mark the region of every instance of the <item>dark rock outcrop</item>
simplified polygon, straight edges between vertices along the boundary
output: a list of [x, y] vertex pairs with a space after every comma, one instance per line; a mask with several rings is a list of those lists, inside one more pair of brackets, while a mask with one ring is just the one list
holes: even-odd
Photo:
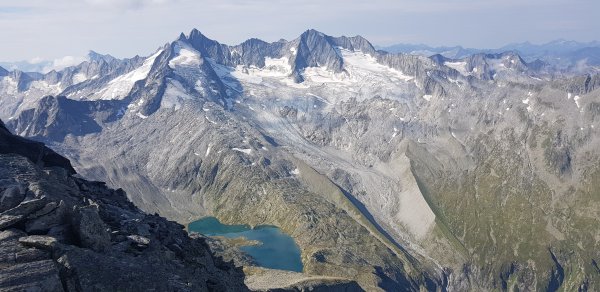
[[74, 171], [68, 161], [40, 143], [34, 142], [12, 135], [0, 121], [0, 189], [2, 209], [0, 213], [0, 291], [243, 291], [248, 290], [243, 282], [244, 276], [240, 269], [212, 255], [203, 238], [190, 238], [184, 230], [183, 226], [158, 216], [143, 213], [130, 202], [123, 191], [108, 189], [103, 183], [86, 181], [72, 176]]
[[70, 174], [75, 174], [75, 171], [69, 160], [61, 156], [49, 148], [45, 147], [43, 143], [33, 141], [17, 136], [11, 134], [2, 121], [0, 121], [0, 154], [7, 154], [11, 153], [23, 156], [27, 158], [32, 162], [43, 167], [59, 167], [65, 169]]

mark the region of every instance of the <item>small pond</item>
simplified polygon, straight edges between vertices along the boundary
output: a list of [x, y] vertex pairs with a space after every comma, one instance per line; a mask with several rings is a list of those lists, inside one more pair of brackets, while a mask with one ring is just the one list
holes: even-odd
[[240, 247], [240, 249], [255, 259], [258, 265], [265, 268], [285, 270], [301, 272], [303, 268], [300, 249], [291, 236], [284, 233], [276, 226], [265, 225], [261, 225], [251, 228], [247, 225], [230, 225], [222, 224], [216, 217], [206, 217], [188, 224], [188, 230], [191, 232], [197, 232], [207, 236], [221, 236], [231, 238], [243, 237], [249, 240], [256, 240], [261, 244]]

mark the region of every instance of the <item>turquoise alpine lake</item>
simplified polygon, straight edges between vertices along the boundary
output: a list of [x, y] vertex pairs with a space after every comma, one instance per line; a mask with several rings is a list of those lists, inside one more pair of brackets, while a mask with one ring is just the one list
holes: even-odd
[[265, 225], [261, 225], [251, 228], [247, 225], [230, 225], [222, 224], [216, 217], [206, 217], [188, 224], [188, 230], [191, 232], [197, 232], [207, 236], [221, 236], [229, 238], [234, 238], [243, 237], [249, 240], [255, 240], [261, 243], [257, 245], [242, 246], [240, 249], [255, 259], [256, 262], [259, 266], [267, 268], [302, 272], [303, 267], [300, 249], [291, 236], [284, 233], [276, 226]]

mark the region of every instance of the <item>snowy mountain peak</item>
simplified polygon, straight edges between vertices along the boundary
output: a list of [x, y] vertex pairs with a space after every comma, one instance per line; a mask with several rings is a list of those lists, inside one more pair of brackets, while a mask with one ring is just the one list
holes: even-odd
[[230, 54], [228, 46], [220, 43], [207, 37], [195, 28], [190, 33], [188, 37], [183, 39], [180, 38], [179, 41], [187, 42], [195, 49], [200, 52], [203, 56], [212, 58], [219, 63], [228, 64], [230, 63]]
[[189, 35], [186, 39], [187, 41], [191, 43], [202, 44], [205, 46], [221, 45], [218, 42], [207, 37], [198, 30], [196, 29], [192, 29], [192, 30], [189, 34]]
[[302, 33], [301, 37], [321, 37], [326, 38], [327, 36], [325, 34], [314, 29], [309, 29]]
[[200, 37], [205, 37], [198, 29], [194, 28], [190, 31], [188, 39], [189, 38], [194, 38], [198, 37], [202, 36]]
[[312, 67], [324, 67], [328, 70], [338, 73], [343, 70], [343, 58], [339, 53], [331, 37], [324, 34], [313, 29], [310, 29], [303, 33], [298, 40], [297, 52], [293, 58], [293, 63], [292, 68], [294, 72], [294, 76], [297, 82], [304, 81], [300, 74], [305, 68]]

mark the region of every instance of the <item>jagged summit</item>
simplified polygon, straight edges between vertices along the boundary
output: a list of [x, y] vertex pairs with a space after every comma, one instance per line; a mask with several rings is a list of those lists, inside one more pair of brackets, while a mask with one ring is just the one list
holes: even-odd
[[[280, 49], [285, 46], [300, 49], [308, 49], [307, 55], [318, 55], [323, 52], [328, 53], [335, 53], [335, 49], [339, 47], [353, 51], [360, 51], [371, 54], [375, 54], [376, 50], [370, 42], [361, 36], [349, 37], [333, 37], [325, 34], [314, 29], [309, 29], [304, 32], [295, 40], [289, 41], [282, 39], [276, 42], [270, 43], [257, 38], [251, 38], [237, 45], [229, 46], [209, 38], [203, 34], [197, 29], [192, 29], [188, 35], [181, 33], [177, 40], [186, 42], [191, 44], [202, 53], [206, 53], [217, 61], [231, 61], [228, 54], [244, 55], [236, 49], [240, 48], [244, 49], [255, 48], [264, 49], [275, 48]], [[284, 55], [289, 52], [280, 52]], [[298, 51], [302, 54], [306, 53]]]
[[205, 36], [198, 29], [193, 29], [188, 36], [182, 33], [177, 40], [191, 45], [204, 56], [209, 57], [218, 63], [228, 66], [234, 66], [239, 65], [265, 67], [265, 57], [274, 58], [287, 58], [292, 71], [291, 75], [297, 83], [305, 80], [302, 74], [303, 70], [310, 67], [323, 67], [338, 74], [344, 70], [344, 61], [339, 51], [340, 48], [355, 52], [358, 51], [375, 56], [377, 52], [371, 43], [361, 36], [349, 37], [333, 37], [313, 29], [308, 29], [297, 38], [291, 41], [282, 40], [271, 43], [255, 38], [249, 39], [238, 45], [230, 46], [222, 44]]
[[98, 62], [103, 61], [108, 63], [114, 61], [118, 59], [114, 57], [109, 54], [101, 54], [96, 52], [92, 50], [90, 50], [87, 55], [88, 59], [92, 62]]
[[193, 29], [187, 36], [181, 33], [176, 42], [188, 43], [204, 57], [208, 57], [220, 64], [228, 66], [235, 66], [239, 65], [265, 67], [265, 58], [279, 58], [286, 57], [292, 69], [292, 75], [296, 82], [302, 82], [303, 78], [301, 74], [304, 69], [310, 67], [325, 67], [329, 70], [338, 73], [343, 71], [344, 62], [338, 50], [342, 48], [352, 51], [360, 51], [374, 55], [376, 51], [372, 45], [365, 39], [359, 36], [353, 37], [332, 37], [313, 29], [307, 30], [294, 40], [290, 41], [281, 40], [271, 43], [255, 38], [251, 38], [235, 46], [229, 46], [208, 38], [197, 29]]
[[212, 58], [217, 62], [225, 64], [230, 64], [230, 51], [228, 46], [220, 43], [205, 36], [198, 29], [193, 29], [187, 37], [184, 35], [180, 36], [179, 41], [185, 42], [190, 44], [193, 48], [199, 51], [203, 56]]

